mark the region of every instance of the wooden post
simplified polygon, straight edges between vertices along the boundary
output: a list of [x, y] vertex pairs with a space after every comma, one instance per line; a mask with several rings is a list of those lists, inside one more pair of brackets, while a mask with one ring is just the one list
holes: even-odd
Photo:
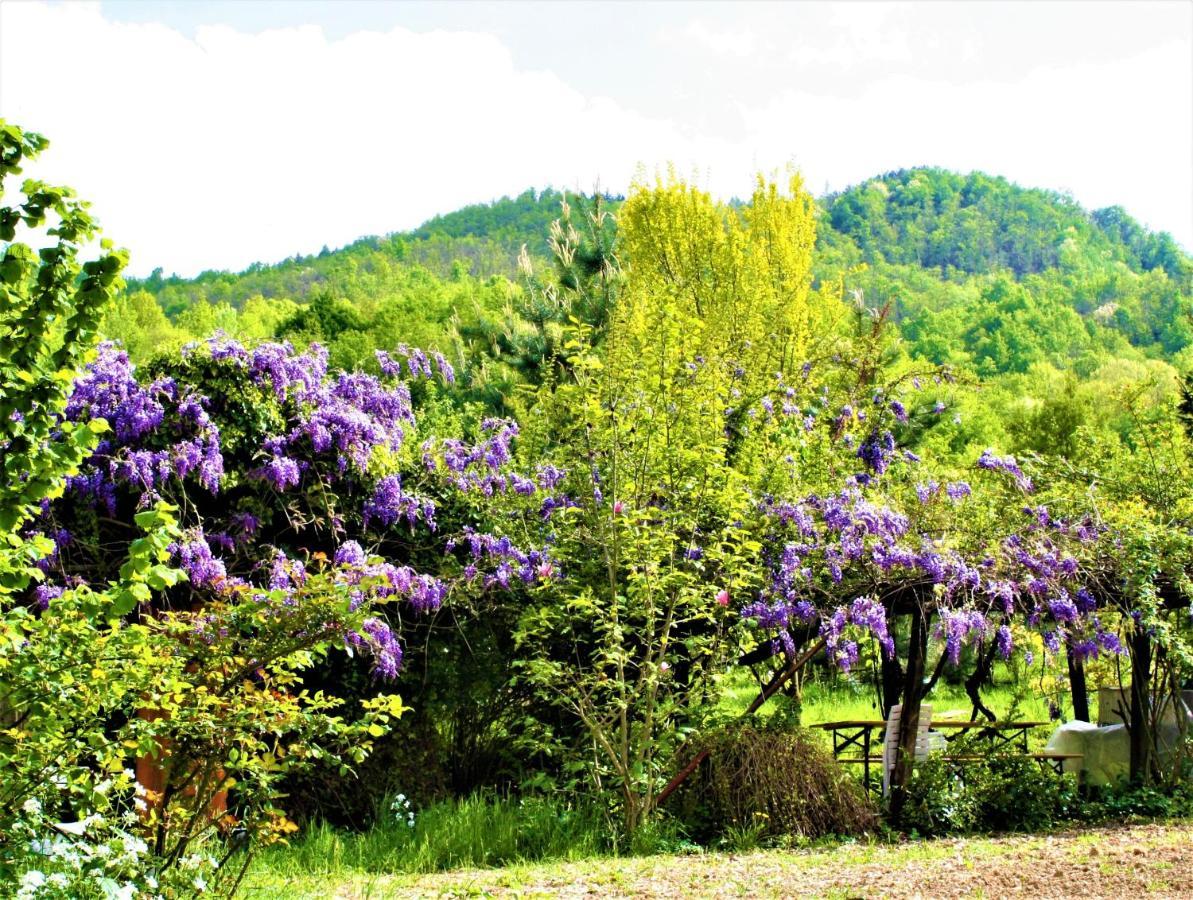
[[904, 672], [898, 658], [897, 637], [898, 618], [894, 608], [895, 604], [891, 603], [887, 608], [886, 619], [888, 633], [895, 645], [894, 652], [888, 655], [885, 649], [881, 649], [881, 664], [880, 668], [881, 684], [881, 719], [889, 720], [891, 708], [896, 704], [903, 685]]
[[1146, 630], [1137, 623], [1129, 644], [1131, 657], [1132, 680], [1130, 694], [1129, 738], [1130, 756], [1130, 778], [1133, 783], [1141, 783], [1149, 779], [1151, 765], [1150, 702], [1149, 691], [1152, 655], [1151, 639]]

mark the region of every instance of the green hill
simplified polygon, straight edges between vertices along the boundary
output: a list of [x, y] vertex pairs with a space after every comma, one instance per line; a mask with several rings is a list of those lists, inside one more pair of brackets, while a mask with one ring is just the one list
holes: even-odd
[[[1193, 260], [1166, 234], [1149, 233], [1118, 206], [1090, 212], [1062, 193], [1020, 187], [1000, 177], [919, 168], [891, 172], [822, 199], [815, 271], [820, 281], [841, 279], [871, 307], [889, 306], [901, 328], [907, 354], [966, 368], [984, 377], [1026, 372], [1038, 363], [1087, 374], [1107, 358], [1166, 360], [1186, 369], [1185, 351], [1193, 342]], [[410, 232], [363, 238], [342, 248], [249, 267], [241, 273], [207, 271], [191, 280], [160, 275], [130, 281], [128, 295], [109, 323], [109, 332], [125, 340], [136, 356], [219, 329], [240, 336], [322, 340], [331, 346], [334, 363], [360, 366], [374, 348], [403, 342], [446, 345], [464, 334], [473, 347], [509, 345], [523, 325], [515, 308], [521, 292], [516, 260], [523, 245], [545, 272], [550, 224], [559, 216], [565, 194], [547, 188], [472, 206], [436, 217]], [[605, 198], [614, 210], [620, 198]], [[317, 309], [299, 309], [317, 300]]]
[[852, 241], [869, 263], [881, 261], [977, 275], [1007, 269], [1019, 277], [1079, 264], [1096, 265], [1119, 260], [1138, 272], [1162, 269], [1172, 278], [1190, 277], [1190, 261], [1169, 235], [1149, 233], [1118, 206], [1089, 213], [1068, 196], [1051, 191], [1018, 187], [1005, 179], [975, 172], [964, 176], [936, 168], [917, 168], [891, 172], [825, 198], [824, 204], [831, 229]]

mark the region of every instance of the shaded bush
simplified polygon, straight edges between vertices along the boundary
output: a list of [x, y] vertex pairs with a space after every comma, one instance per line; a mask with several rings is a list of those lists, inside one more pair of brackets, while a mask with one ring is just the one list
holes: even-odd
[[976, 776], [969, 781], [968, 788], [974, 797], [979, 827], [993, 831], [1034, 831], [1044, 829], [1071, 816], [1078, 801], [1076, 780], [1071, 776], [1059, 776], [1030, 759], [1012, 754], [997, 754], [976, 769]]
[[907, 791], [907, 797], [898, 822], [892, 824], [907, 832], [925, 836], [931, 836], [970, 831], [976, 827], [978, 819], [974, 795], [959, 775], [957, 766], [939, 757], [932, 757], [915, 766]]
[[1030, 759], [1016, 754], [998, 753], [979, 761], [968, 761], [960, 764], [935, 756], [916, 766], [909, 788], [908, 799], [899, 821], [891, 824], [905, 831], [927, 836], [976, 831], [1039, 831], [1068, 820], [1084, 818], [1082, 802], [1073, 776], [1059, 776]]
[[786, 838], [813, 839], [828, 835], [851, 835], [869, 831], [877, 825], [876, 810], [862, 788], [811, 735], [801, 729], [734, 723], [709, 734], [694, 749], [709, 751], [709, 756], [685, 786], [676, 811], [690, 826], [696, 839], [710, 843], [720, 839], [742, 849], [765, 839]]

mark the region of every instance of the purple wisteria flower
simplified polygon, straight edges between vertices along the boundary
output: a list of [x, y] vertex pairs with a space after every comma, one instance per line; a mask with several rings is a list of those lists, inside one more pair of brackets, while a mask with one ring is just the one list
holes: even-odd
[[978, 459], [977, 464], [979, 468], [994, 471], [1001, 471], [1011, 475], [1019, 488], [1026, 492], [1030, 492], [1032, 488], [1031, 480], [1023, 473], [1014, 457], [1009, 455], [1002, 457], [997, 455], [990, 449], [986, 449]]

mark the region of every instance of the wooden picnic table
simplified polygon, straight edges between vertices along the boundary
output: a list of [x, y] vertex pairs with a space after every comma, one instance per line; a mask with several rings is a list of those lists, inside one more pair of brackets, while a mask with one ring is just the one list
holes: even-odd
[[[1028, 749], [1028, 732], [1035, 728], [1053, 724], [1045, 721], [961, 721], [945, 719], [932, 719], [930, 729], [941, 732], [952, 731], [958, 733], [945, 737], [946, 741], [952, 741], [970, 731], [976, 731], [990, 742], [991, 750], [1019, 747], [1024, 754], [1059, 766], [1073, 755], [1059, 754], [1029, 754]], [[881, 762], [881, 757], [873, 754], [870, 749], [875, 743], [872, 735], [885, 729], [887, 723], [883, 720], [858, 719], [819, 723], [809, 726], [831, 732], [833, 741], [833, 755], [839, 762], [862, 763], [864, 767], [864, 781], [870, 783], [870, 762]], [[858, 757], [842, 758], [841, 754], [852, 747], [862, 754]], [[958, 760], [976, 760], [980, 757], [953, 757]]]

